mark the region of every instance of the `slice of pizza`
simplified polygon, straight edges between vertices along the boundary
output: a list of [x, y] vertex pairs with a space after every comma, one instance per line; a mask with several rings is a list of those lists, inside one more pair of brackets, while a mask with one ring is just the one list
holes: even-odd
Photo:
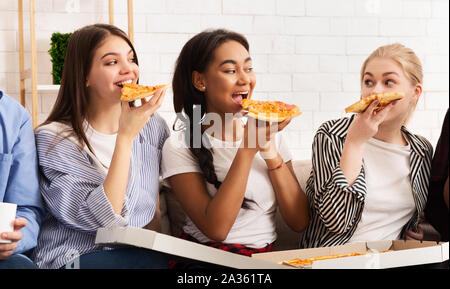
[[376, 107], [376, 111], [378, 111], [382, 109], [388, 105], [390, 103], [395, 100], [401, 99], [406, 95], [402, 92], [386, 92], [384, 93], [374, 94], [363, 98], [345, 109], [346, 114], [347, 113], [351, 112], [358, 113], [364, 112], [373, 100], [378, 99], [380, 102], [378, 106]]
[[147, 86], [136, 84], [130, 83], [132, 84], [123, 84], [122, 91], [121, 100], [130, 102], [133, 101], [150, 96], [151, 96], [159, 89], [165, 88], [169, 86], [168, 84], [165, 85]]
[[264, 121], [271, 122], [280, 122], [290, 117], [295, 117], [301, 114], [300, 108], [296, 105], [289, 104], [279, 101], [261, 101], [249, 99], [243, 99], [241, 103], [242, 107], [246, 110], [248, 110], [248, 116]]
[[298, 258], [284, 261], [280, 263], [292, 266], [301, 268], [302, 267], [307, 267], [312, 265], [315, 261], [331, 259], [348, 257], [365, 255], [368, 254], [378, 254], [383, 253], [390, 252], [393, 250], [384, 250], [386, 251], [368, 252], [358, 252], [343, 254], [338, 254], [322, 256], [314, 257], [303, 259]]

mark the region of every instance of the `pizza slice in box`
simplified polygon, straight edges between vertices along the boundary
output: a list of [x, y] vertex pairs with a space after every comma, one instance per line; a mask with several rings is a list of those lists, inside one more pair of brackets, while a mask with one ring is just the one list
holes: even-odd
[[298, 258], [289, 260], [282, 261], [281, 264], [284, 264], [299, 268], [306, 268], [312, 266], [312, 264], [316, 261], [331, 259], [350, 257], [357, 256], [372, 254], [380, 254], [390, 252], [393, 250], [384, 250], [386, 251], [366, 252], [358, 252], [343, 254], [338, 254], [322, 256], [314, 257], [303, 259]]
[[378, 111], [382, 109], [387, 106], [387, 105], [393, 101], [401, 99], [406, 95], [402, 92], [386, 92], [384, 93], [374, 94], [363, 98], [345, 109], [346, 114], [347, 113], [351, 112], [358, 113], [364, 112], [373, 100], [378, 99], [380, 103], [379, 104], [376, 109], [376, 111]]
[[169, 86], [168, 84], [164, 85], [147, 86], [132, 83], [130, 84], [123, 84], [122, 91], [121, 100], [124, 101], [131, 102], [144, 98], [151, 96], [159, 89], [165, 88]]
[[279, 101], [261, 101], [249, 99], [243, 99], [241, 103], [242, 107], [248, 111], [248, 116], [255, 118], [259, 120], [270, 122], [280, 122], [290, 117], [295, 117], [301, 114], [300, 108], [296, 105], [289, 104]]

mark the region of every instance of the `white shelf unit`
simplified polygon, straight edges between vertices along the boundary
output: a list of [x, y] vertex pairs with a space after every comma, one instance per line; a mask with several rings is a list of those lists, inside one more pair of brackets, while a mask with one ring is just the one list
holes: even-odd
[[55, 92], [59, 91], [60, 85], [37, 85], [37, 91], [50, 92]]

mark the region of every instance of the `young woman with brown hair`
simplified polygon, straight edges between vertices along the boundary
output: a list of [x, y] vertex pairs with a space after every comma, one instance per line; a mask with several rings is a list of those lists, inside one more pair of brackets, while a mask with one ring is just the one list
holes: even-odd
[[48, 212], [42, 226], [38, 244], [34, 252], [34, 259], [40, 268], [61, 268], [71, 261], [83, 268], [167, 268], [168, 264], [164, 254], [140, 249], [120, 249], [110, 250], [94, 243], [96, 231], [100, 227], [123, 226], [145, 227], [151, 223], [157, 226], [159, 173], [162, 145], [170, 133], [163, 119], [154, 112], [160, 107], [165, 92], [160, 90], [149, 102], [137, 108], [130, 108], [127, 102], [120, 101], [122, 83], [136, 83], [140, 77], [137, 56], [132, 44], [122, 30], [110, 25], [97, 24], [81, 28], [71, 35], [67, 49], [61, 86], [55, 105], [47, 120], [35, 131], [40, 171], [40, 187]]

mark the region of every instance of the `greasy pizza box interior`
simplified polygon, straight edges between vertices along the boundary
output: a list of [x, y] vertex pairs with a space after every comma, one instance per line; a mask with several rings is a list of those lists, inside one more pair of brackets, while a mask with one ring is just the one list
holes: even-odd
[[449, 247], [448, 242], [443, 243], [439, 243], [431, 241], [421, 241], [387, 240], [389, 241], [366, 242], [350, 244], [340, 246], [306, 249], [290, 250], [266, 253], [253, 254], [253, 258], [277, 263], [298, 258], [303, 259], [322, 256], [353, 253], [357, 252], [361, 253], [390, 250], [392, 250], [384, 253], [372, 254], [314, 261], [312, 265], [306, 268], [318, 269], [319, 268], [391, 268], [445, 262], [449, 257]]

